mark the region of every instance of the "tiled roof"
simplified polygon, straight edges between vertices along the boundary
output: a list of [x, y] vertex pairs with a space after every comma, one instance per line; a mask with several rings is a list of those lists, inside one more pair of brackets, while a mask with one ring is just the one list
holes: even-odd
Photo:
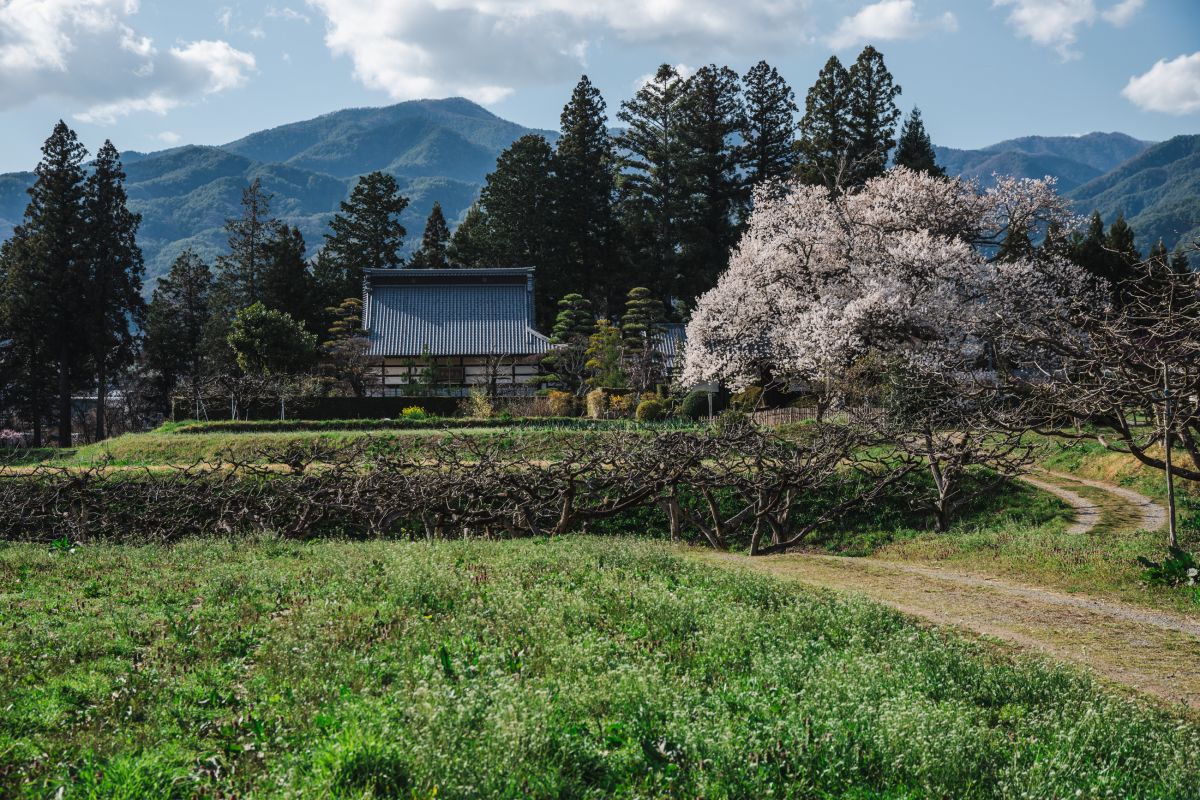
[[668, 373], [672, 372], [675, 368], [682, 349], [686, 341], [686, 325], [681, 323], [670, 323], [663, 326], [663, 330], [655, 339], [654, 348], [662, 355], [665, 368]]
[[370, 354], [376, 356], [418, 357], [427, 349], [434, 356], [534, 355], [548, 352], [552, 348], [547, 339], [532, 328], [532, 270], [403, 270], [369, 271], [366, 281], [364, 322], [369, 334]]

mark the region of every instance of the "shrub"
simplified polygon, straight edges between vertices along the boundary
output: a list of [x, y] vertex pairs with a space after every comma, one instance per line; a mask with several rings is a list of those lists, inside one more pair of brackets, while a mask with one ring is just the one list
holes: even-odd
[[596, 389], [586, 394], [586, 406], [588, 418], [597, 419], [601, 419], [606, 416], [607, 406], [606, 397], [603, 389]]
[[425, 410], [419, 406], [410, 406], [402, 409], [402, 418], [410, 420], [424, 420], [428, 416]]
[[478, 387], [474, 387], [470, 389], [469, 395], [464, 402], [464, 406], [468, 416], [475, 418], [486, 419], [490, 418], [494, 415], [495, 411], [492, 401], [487, 392], [482, 388]]
[[1138, 557], [1138, 562], [1145, 568], [1143, 578], [1147, 584], [1173, 587], [1182, 586], [1195, 586], [1200, 575], [1200, 564], [1192, 554], [1177, 547], [1170, 547], [1167, 558], [1160, 563], [1152, 561], [1144, 557]]
[[547, 397], [552, 415], [558, 417], [565, 417], [574, 416], [578, 411], [576, 399], [572, 393], [558, 390], [550, 390]]
[[684, 398], [681, 405], [681, 411], [682, 415], [690, 419], [696, 420], [704, 418], [708, 415], [709, 405], [708, 393], [700, 391], [690, 391]]
[[633, 416], [635, 409], [635, 405], [636, 395], [629, 393], [627, 394], [617, 394], [611, 395], [608, 399], [608, 408], [612, 417], [625, 418]]
[[636, 417], [637, 421], [655, 421], [664, 419], [667, 415], [668, 411], [668, 407], [666, 401], [656, 395], [652, 395], [646, 394], [636, 408]]
[[750, 386], [744, 390], [735, 394], [730, 398], [729, 405], [731, 410], [747, 414], [754, 412], [758, 407], [762, 397], [763, 391], [762, 387], [756, 386]]

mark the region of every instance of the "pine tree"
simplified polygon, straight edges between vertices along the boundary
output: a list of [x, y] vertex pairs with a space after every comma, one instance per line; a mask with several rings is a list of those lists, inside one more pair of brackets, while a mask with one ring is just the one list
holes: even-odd
[[588, 359], [585, 366], [591, 374], [587, 381], [588, 385], [598, 388], [625, 388], [627, 384], [627, 376], [623, 367], [621, 330], [606, 318], [601, 318], [596, 323], [595, 329], [589, 338], [589, 342], [585, 354]]
[[682, 243], [682, 232], [690, 200], [683, 171], [687, 153], [680, 131], [683, 97], [687, 85], [674, 67], [664, 64], [633, 98], [623, 103], [617, 117], [626, 127], [618, 140], [618, 149], [623, 155], [621, 164], [623, 171], [618, 181], [619, 215], [630, 257], [637, 272], [646, 277], [652, 290], [667, 298], [678, 294], [678, 256]]
[[925, 129], [919, 108], [914, 107], [902, 126], [895, 157], [895, 165], [941, 177], [946, 175], [944, 169], [937, 165], [935, 152], [930, 139]]
[[439, 203], [435, 201], [426, 222], [420, 248], [414, 254], [410, 260], [409, 267], [427, 269], [445, 269], [448, 265], [447, 252], [451, 237], [446, 221]]
[[[87, 153], [74, 132], [60, 120], [42, 147], [42, 158], [35, 170], [36, 181], [29, 190], [30, 200], [22, 222], [12, 236], [18, 243], [9, 254], [3, 314], [19, 348], [28, 357], [53, 365], [57, 408], [58, 444], [64, 448], [72, 445], [72, 393], [83, 377], [91, 351], [88, 342], [92, 317], [87, 304], [90, 277], [86, 209], [87, 185], [82, 165]], [[38, 392], [43, 386], [42, 367], [29, 363], [31, 388]], [[39, 404], [49, 399], [37, 397]]]
[[1010, 263], [1033, 257], [1036, 251], [1026, 228], [1014, 224], [1007, 232], [998, 249], [996, 260]]
[[851, 91], [849, 74], [836, 56], [831, 56], [821, 70], [815, 83], [808, 91], [805, 103], [805, 111], [800, 123], [800, 136], [798, 143], [797, 177], [805, 183], [825, 186], [832, 191], [850, 184], [852, 177], [852, 137], [850, 117]]
[[563, 297], [558, 303], [559, 309], [550, 339], [552, 343], [560, 346], [549, 353], [541, 363], [547, 373], [540, 379], [543, 384], [556, 384], [578, 396], [582, 395], [587, 375], [588, 349], [591, 335], [595, 332], [596, 320], [590, 301], [581, 294], [572, 293]]
[[144, 350], [147, 365], [153, 372], [164, 410], [168, 408], [171, 394], [182, 384], [188, 384], [194, 401], [198, 399], [198, 385], [205, 374], [202, 345], [210, 313], [209, 301], [213, 283], [212, 269], [193, 251], [187, 248], [176, 258], [167, 275], [158, 280], [147, 313]]
[[1171, 256], [1170, 265], [1171, 270], [1178, 275], [1185, 275], [1192, 272], [1188, 256], [1181, 247], [1177, 246]]
[[629, 291], [620, 325], [622, 340], [622, 350], [628, 375], [633, 388], [643, 392], [654, 388], [665, 376], [662, 354], [659, 344], [664, 328], [665, 312], [661, 301], [646, 287], [638, 287]]
[[679, 135], [685, 154], [680, 172], [689, 199], [682, 217], [679, 275], [672, 295], [688, 302], [715, 284], [717, 276], [727, 267], [730, 248], [735, 244], [738, 233], [736, 221], [744, 193], [742, 180], [738, 170], [740, 153], [735, 139], [745, 127], [745, 113], [740, 94], [740, 78], [731, 68], [709, 65], [699, 69], [686, 82], [681, 104]]
[[848, 73], [849, 104], [848, 125], [850, 136], [850, 184], [857, 186], [884, 173], [890, 151], [895, 145], [895, 128], [900, 116], [895, 100], [902, 90], [886, 67], [882, 53], [869, 45], [863, 49]]
[[370, 389], [379, 383], [378, 360], [369, 355], [370, 343], [367, 335], [362, 326], [362, 301], [356, 298], [346, 298], [336, 307], [326, 309], [332, 320], [323, 348], [333, 379], [347, 389], [352, 397], [366, 397]]
[[272, 196], [263, 189], [261, 179], [257, 177], [243, 190], [241, 203], [242, 211], [240, 217], [227, 219], [225, 225], [228, 236], [229, 253], [217, 258], [217, 282], [231, 314], [261, 299], [263, 276], [270, 262], [270, 250], [280, 235], [281, 224], [271, 216], [270, 203]]
[[552, 264], [539, 275], [539, 284], [543, 285], [547, 296], [552, 298], [571, 291], [581, 293], [602, 309], [615, 298], [618, 262], [614, 255], [615, 150], [607, 125], [606, 103], [585, 74], [576, 85], [560, 116], [561, 135], [557, 142], [553, 162], [554, 181], [553, 202]]
[[144, 317], [145, 305], [141, 293], [145, 268], [136, 238], [141, 216], [128, 211], [125, 177], [118, 150], [107, 140], [97, 154], [87, 184], [85, 211], [87, 220], [86, 243], [88, 251], [89, 273], [86, 304], [89, 315], [89, 342], [91, 346], [91, 363], [97, 395], [95, 418], [95, 435], [98, 441], [106, 437], [106, 414], [110, 377], [133, 362], [136, 349], [135, 326], [139, 325]]
[[490, 233], [486, 217], [479, 204], [475, 203], [470, 206], [462, 222], [458, 225], [451, 238], [447, 251], [447, 258], [451, 268], [478, 268], [491, 266], [491, 254]]
[[22, 226], [18, 226], [11, 237], [0, 245], [0, 344], [0, 389], [3, 393], [6, 405], [32, 426], [33, 446], [40, 447], [44, 444], [43, 423], [53, 419], [47, 408], [56, 391], [57, 377], [49, 340], [43, 327], [46, 321], [43, 311], [50, 303], [47, 277], [36, 269], [37, 258], [36, 241]]
[[340, 203], [340, 211], [332, 218], [323, 251], [327, 256], [321, 261], [322, 272], [318, 277], [323, 298], [334, 299], [361, 296], [365, 270], [398, 268], [405, 262], [400, 254], [407, 231], [398, 218], [409, 204], [409, 199], [401, 195], [395, 177], [376, 170], [360, 178], [349, 199]]
[[266, 307], [284, 312], [311, 330], [318, 330], [324, 320], [313, 275], [306, 258], [306, 244], [299, 229], [283, 225], [269, 245], [267, 253], [267, 262], [262, 275], [260, 299]]
[[767, 183], [784, 181], [792, 171], [796, 158], [797, 107], [794, 93], [775, 68], [761, 60], [747, 72], [743, 79], [745, 101], [745, 114], [742, 135], [743, 142], [742, 161], [748, 187], [755, 188]]

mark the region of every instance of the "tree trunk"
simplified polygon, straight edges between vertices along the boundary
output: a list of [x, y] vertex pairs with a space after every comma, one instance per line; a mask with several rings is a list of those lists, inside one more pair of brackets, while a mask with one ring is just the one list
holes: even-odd
[[106, 408], [107, 386], [107, 372], [103, 357], [99, 357], [97, 361], [97, 401], [95, 423], [96, 441], [103, 441], [106, 437]]
[[69, 366], [69, 360], [65, 357], [61, 357], [59, 363], [59, 378], [58, 382], [59, 404], [58, 437], [58, 445], [63, 448], [69, 448], [72, 444], [72, 415], [71, 386]]

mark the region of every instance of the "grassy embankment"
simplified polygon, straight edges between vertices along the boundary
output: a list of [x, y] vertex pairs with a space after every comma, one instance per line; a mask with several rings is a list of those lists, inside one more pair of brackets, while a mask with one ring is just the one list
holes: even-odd
[[1192, 798], [1200, 794], [1200, 728], [1108, 692], [1081, 674], [1000, 653], [987, 646], [923, 628], [876, 605], [807, 591], [775, 579], [699, 563], [662, 545], [607, 539], [572, 538], [501, 543], [189, 542], [170, 548], [86, 547], [70, 553], [26, 545], [0, 545], [0, 796], [129, 797], [249, 796], [438, 797], [616, 796], [977, 798], [1052, 797]]

